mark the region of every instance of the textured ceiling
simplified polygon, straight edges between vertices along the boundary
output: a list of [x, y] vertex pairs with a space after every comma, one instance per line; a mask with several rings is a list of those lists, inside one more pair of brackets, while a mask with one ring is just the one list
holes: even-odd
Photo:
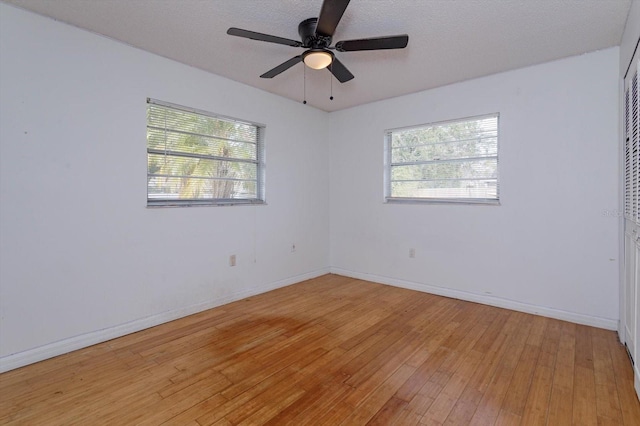
[[[409, 34], [409, 46], [401, 50], [350, 52], [336, 54], [356, 77], [343, 85], [331, 78], [327, 70], [306, 70], [306, 97], [308, 104], [326, 111], [336, 110], [591, 51], [619, 45], [631, 0], [352, 0], [336, 30], [333, 41], [386, 35]], [[303, 65], [299, 64], [272, 79], [260, 79], [259, 75], [290, 58], [301, 53], [303, 49], [229, 36], [225, 32], [231, 26], [298, 40], [297, 26], [300, 21], [318, 15], [322, 0], [5, 0], [4, 1], [204, 70], [298, 101], [303, 99]], [[334, 100], [329, 100], [332, 79]]]

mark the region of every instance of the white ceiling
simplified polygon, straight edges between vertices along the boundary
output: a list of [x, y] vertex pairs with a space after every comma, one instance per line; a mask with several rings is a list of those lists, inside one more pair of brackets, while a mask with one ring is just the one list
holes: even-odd
[[[335, 32], [333, 41], [409, 33], [409, 46], [401, 50], [346, 52], [336, 54], [356, 77], [343, 85], [331, 77], [327, 70], [306, 70], [306, 97], [308, 104], [327, 112], [445, 85], [469, 79], [618, 45], [621, 39], [631, 0], [352, 0]], [[304, 50], [298, 48], [229, 36], [225, 32], [231, 26], [298, 40], [297, 26], [301, 20], [317, 16], [323, 0], [4, 0], [4, 1], [204, 70], [298, 101], [303, 100], [303, 65], [299, 64], [272, 79], [262, 79], [258, 76]], [[332, 80], [334, 100], [329, 100]]]

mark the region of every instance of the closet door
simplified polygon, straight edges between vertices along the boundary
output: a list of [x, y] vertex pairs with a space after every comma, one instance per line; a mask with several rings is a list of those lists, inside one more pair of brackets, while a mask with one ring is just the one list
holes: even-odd
[[634, 370], [636, 385], [640, 385], [640, 365], [638, 365], [640, 345], [640, 316], [638, 312], [640, 308], [640, 288], [639, 284], [640, 276], [640, 85], [638, 71], [638, 55], [635, 54], [625, 79], [624, 90], [624, 143], [623, 147], [624, 163], [624, 252], [624, 313], [622, 317], [625, 344], [634, 364]]

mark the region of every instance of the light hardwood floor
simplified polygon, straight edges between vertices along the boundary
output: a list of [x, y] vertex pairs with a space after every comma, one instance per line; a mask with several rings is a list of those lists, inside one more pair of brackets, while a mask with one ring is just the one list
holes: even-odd
[[0, 423], [39, 425], [161, 424], [186, 425], [341, 425], [495, 424], [504, 425], [640, 425], [640, 405], [635, 395], [630, 363], [614, 332], [334, 275], [328, 275], [253, 297], [0, 375]]

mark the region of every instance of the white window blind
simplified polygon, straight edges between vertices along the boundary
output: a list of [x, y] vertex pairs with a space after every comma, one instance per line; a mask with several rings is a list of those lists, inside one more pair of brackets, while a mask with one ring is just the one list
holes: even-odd
[[458, 202], [481, 203], [499, 203], [498, 158], [498, 114], [484, 116], [387, 131], [386, 137], [385, 198], [389, 202], [400, 201]]
[[624, 116], [625, 120], [624, 169], [624, 210], [625, 218], [636, 223], [640, 223], [640, 105], [638, 75], [637, 67], [633, 67], [628, 71], [632, 73], [629, 81], [625, 85], [625, 107]]
[[210, 113], [149, 99], [147, 111], [147, 149], [148, 165], [147, 204], [151, 206], [264, 203], [264, 186], [263, 143], [264, 127], [256, 124], [217, 116]]

